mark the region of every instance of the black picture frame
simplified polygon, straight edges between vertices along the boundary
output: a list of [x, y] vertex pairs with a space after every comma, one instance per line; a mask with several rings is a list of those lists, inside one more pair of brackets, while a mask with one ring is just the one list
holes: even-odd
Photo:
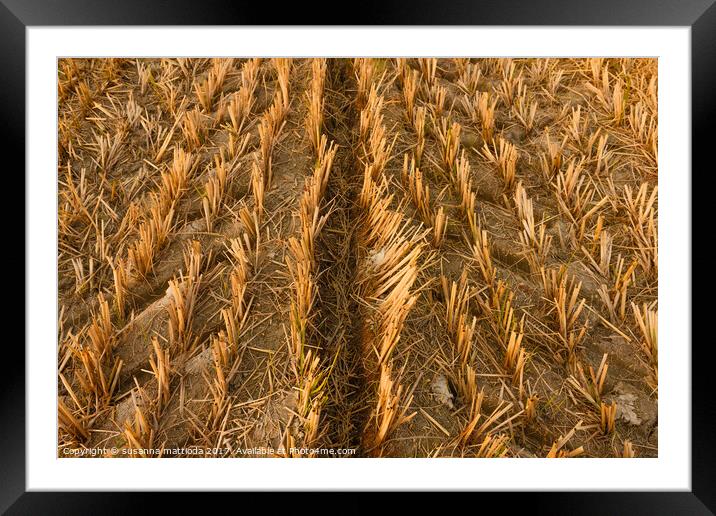
[[[527, 2], [505, 0], [440, 2], [383, 0], [354, 6], [341, 18], [336, 15], [339, 5], [317, 2], [280, 7], [268, 2], [232, 2], [216, 0], [157, 2], [134, 0], [106, 3], [83, 0], [0, 0], [0, 102], [3, 125], [9, 129], [2, 144], [20, 158], [17, 170], [24, 166], [24, 153], [16, 151], [25, 147], [25, 123], [26, 103], [33, 101], [25, 95], [26, 29], [31, 26], [94, 25], [238, 25], [268, 24], [345, 25], [416, 25], [687, 26], [691, 28], [692, 115], [692, 170], [714, 171], [708, 158], [716, 101], [716, 6], [713, 0], [609, 0], [578, 2], [567, 0], [546, 0]], [[692, 492], [592, 493], [531, 493], [510, 495], [510, 499], [527, 508], [552, 514], [713, 514], [716, 510], [716, 454], [712, 429], [716, 407], [710, 386], [710, 339], [699, 341], [692, 339], [697, 344], [692, 347]], [[178, 493], [165, 493], [151, 498], [145, 494], [128, 495], [121, 493], [27, 493], [25, 486], [25, 367], [14, 367], [3, 370], [0, 402], [0, 510], [9, 514], [123, 514], [178, 500], [186, 509], [192, 505], [207, 508], [202, 498]], [[25, 364], [25, 352], [16, 342], [6, 341], [4, 357], [7, 363]], [[243, 496], [241, 510], [268, 503], [260, 497]], [[504, 493], [480, 493], [480, 508], [491, 501], [499, 503]], [[367, 502], [348, 503], [350, 511], [360, 512], [371, 507]], [[705, 307], [694, 302], [692, 306], [698, 321], [703, 320]], [[684, 179], [693, 182], [694, 174], [684, 170]], [[692, 267], [707, 263], [692, 259]], [[692, 216], [693, 224], [698, 224], [699, 218]], [[692, 206], [700, 205], [692, 198]]]

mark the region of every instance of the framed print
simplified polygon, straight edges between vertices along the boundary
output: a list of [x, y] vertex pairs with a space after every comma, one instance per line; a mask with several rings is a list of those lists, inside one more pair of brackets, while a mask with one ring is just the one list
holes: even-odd
[[[409, 14], [389, 3], [357, 15], [350, 26], [285, 12], [266, 19], [255, 4], [244, 13], [222, 5], [122, 6], [5, 2], [3, 9], [4, 110], [12, 128], [11, 147], [26, 146], [26, 349], [9, 353], [3, 440], [7, 451], [2, 508], [12, 514], [130, 508], [120, 491], [530, 491], [531, 504], [564, 512], [712, 513], [713, 464], [705, 348], [692, 345], [691, 256], [691, 171], [704, 151], [712, 112], [715, 7], [697, 1], [653, 6], [636, 2], [588, 7], [549, 2], [527, 6], [504, 4], [488, 10], [417, 8]], [[113, 492], [100, 500], [82, 491]]]

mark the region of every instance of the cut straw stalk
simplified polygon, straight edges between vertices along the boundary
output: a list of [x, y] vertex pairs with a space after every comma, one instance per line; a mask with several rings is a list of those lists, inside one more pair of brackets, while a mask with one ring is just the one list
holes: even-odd
[[323, 407], [328, 399], [326, 391], [331, 369], [322, 365], [319, 357], [313, 355], [313, 350], [309, 350], [306, 357], [305, 366], [301, 374], [301, 379], [298, 389], [298, 396], [297, 411], [303, 425], [303, 446], [309, 448], [317, 442], [320, 437], [321, 429], [319, 424]]
[[601, 401], [600, 412], [600, 428], [603, 434], [607, 435], [614, 432], [615, 426], [615, 419], [617, 407], [616, 401], [612, 403], [608, 405]]
[[624, 189], [622, 205], [627, 211], [631, 224], [627, 226], [630, 234], [637, 247], [636, 256], [642, 268], [649, 278], [654, 278], [658, 276], [658, 241], [656, 199], [658, 188], [655, 186], [649, 195], [647, 183], [643, 183], [635, 195], [627, 184]]
[[[146, 450], [154, 450], [154, 441], [156, 434], [156, 430], [142, 408], [138, 402], [135, 390], [131, 390], [131, 394], [134, 410], [134, 416], [132, 420], [124, 422], [124, 430], [123, 434], [126, 442], [126, 446], [137, 451], [137, 455], [141, 457], [147, 457], [154, 454]], [[147, 399], [141, 388], [136, 388], [142, 400]]]
[[293, 284], [294, 295], [291, 304], [290, 347], [296, 374], [300, 378], [304, 373], [304, 369], [308, 363], [306, 348], [310, 339], [309, 330], [313, 316], [312, 309], [318, 288], [316, 282], [317, 268], [315, 254], [315, 243], [319, 233], [327, 221], [328, 215], [320, 215], [320, 205], [327, 186], [330, 173], [337, 149], [334, 141], [328, 147], [326, 135], [322, 135], [318, 153], [318, 158], [312, 174], [307, 180], [299, 206], [299, 215], [301, 222], [301, 232], [298, 238], [293, 237], [289, 238], [289, 254], [286, 261]]
[[368, 58], [355, 58], [353, 64], [357, 82], [357, 92], [356, 101], [358, 109], [362, 109], [364, 107], [369, 95], [369, 91], [373, 86], [373, 79], [375, 71], [375, 64], [374, 59]]
[[221, 89], [225, 80], [227, 72], [233, 64], [233, 58], [215, 59], [211, 68], [206, 77], [203, 81], [195, 81], [193, 85], [195, 93], [205, 112], [210, 112], [213, 106], [215, 97]]
[[325, 58], [316, 58], [312, 60], [312, 77], [309, 89], [306, 93], [308, 101], [309, 107], [306, 120], [306, 130], [313, 149], [314, 153], [318, 154], [320, 150], [323, 127], [324, 93], [324, 87], [327, 67]]
[[515, 145], [499, 137], [496, 143], [493, 143], [492, 150], [485, 142], [482, 152], [483, 156], [496, 166], [507, 190], [513, 191], [516, 183], [516, 165], [518, 157], [518, 152]]
[[609, 314], [609, 318], [612, 323], [617, 324], [623, 323], [626, 317], [627, 297], [628, 288], [633, 281], [635, 269], [639, 265], [635, 259], [624, 272], [624, 259], [620, 256], [615, 267], [614, 282], [609, 290], [606, 285], [601, 285], [597, 292]]
[[608, 368], [608, 354], [605, 353], [596, 372], [590, 364], [589, 369], [589, 377], [585, 376], [584, 368], [580, 362], [576, 362], [576, 377], [573, 375], [568, 378], [568, 383], [584, 396], [585, 400], [596, 409], [598, 409], [602, 400], [602, 395], [607, 376]]
[[512, 408], [512, 404], [501, 401], [489, 415], [482, 413], [482, 407], [485, 395], [483, 389], [478, 390], [475, 371], [468, 365], [463, 367], [457, 381], [458, 389], [468, 408], [467, 415], [467, 422], [462, 431], [457, 437], [457, 442], [462, 446], [478, 442], [481, 437], [486, 436], [495, 431], [506, 423], [496, 424], [502, 416]]
[[572, 450], [564, 449], [565, 445], [569, 442], [574, 435], [576, 431], [582, 425], [580, 420], [567, 434], [558, 438], [553, 444], [546, 457], [549, 458], [571, 458], [579, 456], [584, 452], [584, 448], [580, 446]]
[[413, 399], [412, 395], [404, 396], [399, 373], [394, 380], [391, 365], [383, 364], [380, 368], [380, 377], [378, 389], [378, 398], [374, 416], [375, 422], [375, 432], [370, 446], [370, 450], [378, 450], [378, 456], [383, 454], [383, 446], [388, 436], [392, 433], [401, 425], [408, 422], [415, 416], [417, 412], [408, 413]]
[[544, 179], [547, 183], [551, 183], [554, 177], [561, 168], [562, 164], [564, 148], [567, 140], [566, 134], [560, 144], [552, 142], [548, 128], [545, 128], [546, 152], [540, 153], [540, 169]]
[[193, 317], [202, 276], [200, 272], [202, 259], [201, 248], [198, 240], [189, 243], [185, 257], [188, 272], [186, 276], [181, 272], [179, 279], [173, 279], [169, 281], [169, 303], [167, 307], [169, 318], [169, 339], [170, 347], [178, 353], [183, 353], [189, 351], [193, 345], [192, 326]]
[[517, 216], [521, 223], [523, 228], [520, 236], [520, 240], [526, 251], [531, 270], [536, 273], [543, 267], [548, 255], [552, 240], [552, 236], [546, 234], [546, 225], [543, 223], [539, 225], [539, 231], [535, 223], [532, 200], [528, 198], [526, 191], [519, 180], [515, 188], [514, 200]]
[[653, 364], [658, 364], [658, 312], [647, 304], [643, 304], [640, 308], [632, 302], [632, 308], [636, 322], [641, 332], [642, 340], [642, 347]]
[[478, 225], [473, 235], [473, 242], [471, 247], [473, 259], [477, 264], [481, 273], [483, 281], [489, 286], [493, 286], [496, 276], [496, 271], [493, 264], [487, 232], [488, 231], [480, 229]]
[[60, 428], [69, 434], [75, 439], [81, 442], [85, 441], [91, 436], [83, 418], [78, 419], [64, 403], [61, 398], [58, 401], [58, 423]]
[[208, 231], [212, 232], [213, 223], [219, 212], [226, 193], [227, 175], [227, 168], [222, 154], [215, 156], [214, 167], [213, 173], [204, 186], [204, 194], [202, 198], [202, 206]]
[[432, 243], [435, 248], [440, 248], [445, 237], [447, 231], [448, 221], [448, 216], [444, 212], [443, 206], [439, 206], [438, 210], [433, 216], [433, 239]]
[[463, 91], [470, 97], [474, 96], [478, 91], [480, 81], [482, 77], [482, 71], [478, 63], [470, 63], [468, 60], [456, 59], [455, 62], [459, 72], [458, 84]]
[[441, 281], [446, 308], [445, 317], [448, 328], [448, 332], [451, 336], [455, 347], [455, 353], [461, 366], [465, 366], [468, 362], [472, 351], [473, 338], [475, 330], [477, 319], [473, 316], [471, 323], [467, 323], [469, 315], [468, 311], [470, 295], [467, 280], [467, 272], [465, 271], [461, 276], [459, 283], [451, 282], [448, 286], [448, 281], [445, 276], [441, 276]]
[[535, 121], [537, 110], [539, 106], [537, 101], [533, 98], [528, 98], [527, 92], [523, 91], [517, 98], [512, 108], [512, 112], [524, 128], [527, 135], [531, 133], [535, 125]]
[[417, 211], [422, 222], [428, 227], [432, 227], [435, 222], [433, 212], [430, 203], [430, 190], [423, 180], [423, 174], [416, 166], [414, 158], [409, 160], [409, 154], [404, 154], [403, 177], [404, 186], [407, 187], [410, 198]]
[[511, 331], [503, 362], [503, 367], [512, 373], [512, 380], [514, 385], [522, 385], [521, 381], [523, 377], [526, 357], [526, 353], [521, 344], [524, 336], [523, 332], [517, 332]]
[[113, 277], [115, 311], [119, 320], [123, 321], [125, 316], [126, 304], [127, 280], [127, 265], [125, 260], [120, 257], [117, 257], [115, 262], [110, 261]]
[[453, 122], [450, 126], [447, 118], [442, 118], [438, 119], [434, 118], [433, 123], [436, 129], [441, 148], [441, 158], [443, 169], [447, 174], [452, 174], [455, 168], [460, 144], [460, 137], [461, 127], [457, 122]]
[[150, 357], [150, 368], [155, 377], [157, 384], [157, 389], [156, 412], [158, 415], [168, 405], [170, 397], [170, 372], [169, 361], [170, 359], [168, 350], [162, 349], [157, 337], [152, 337], [152, 344], [154, 352], [154, 356]]
[[[247, 315], [246, 291], [251, 271], [249, 252], [250, 243], [248, 234], [244, 232], [244, 239], [231, 239], [228, 248], [231, 254], [233, 266], [230, 273], [231, 309], [231, 320], [238, 320], [240, 323], [238, 330], [230, 332], [237, 337], [240, 332]], [[230, 342], [234, 343], [236, 339], [230, 338]]]
[[[109, 405], [118, 385], [119, 376], [123, 363], [121, 359], [113, 357], [109, 348], [102, 354], [98, 354], [94, 345], [79, 345], [79, 339], [75, 339], [69, 347], [72, 355], [79, 365], [75, 370], [75, 379], [85, 397], [85, 403], [80, 406], [87, 407], [92, 405], [94, 412], [98, 412]], [[65, 387], [69, 386], [65, 381]]]

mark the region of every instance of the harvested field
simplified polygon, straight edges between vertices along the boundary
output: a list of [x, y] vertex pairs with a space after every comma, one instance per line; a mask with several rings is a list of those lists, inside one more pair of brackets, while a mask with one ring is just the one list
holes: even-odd
[[657, 457], [658, 328], [657, 61], [653, 59], [60, 59], [58, 67], [58, 456], [174, 457], [323, 456], [372, 457]]

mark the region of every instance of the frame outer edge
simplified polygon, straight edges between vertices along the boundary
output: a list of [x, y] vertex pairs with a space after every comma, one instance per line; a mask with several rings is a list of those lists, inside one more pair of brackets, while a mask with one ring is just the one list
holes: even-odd
[[[25, 81], [25, 62], [26, 32], [24, 23], [4, 4], [0, 4], [0, 70], [0, 114], [5, 135], [1, 141], [7, 156], [16, 158], [13, 164], [4, 167], [8, 177], [19, 182], [22, 193], [21, 202], [25, 200]], [[13, 360], [17, 367], [6, 368], [0, 376], [0, 412], [2, 419], [0, 426], [0, 449], [2, 453], [2, 466], [0, 470], [0, 513], [5, 511], [25, 490], [25, 427], [26, 421], [25, 406], [25, 327], [23, 316], [22, 333], [22, 346], [17, 338], [5, 339], [5, 359]], [[25, 258], [26, 254], [25, 223], [23, 219], [22, 233], [13, 240], [22, 242], [21, 252], [11, 255], [9, 261], [14, 269], [22, 269], [24, 278], [26, 277]], [[21, 295], [23, 309], [27, 310], [24, 287]]]

